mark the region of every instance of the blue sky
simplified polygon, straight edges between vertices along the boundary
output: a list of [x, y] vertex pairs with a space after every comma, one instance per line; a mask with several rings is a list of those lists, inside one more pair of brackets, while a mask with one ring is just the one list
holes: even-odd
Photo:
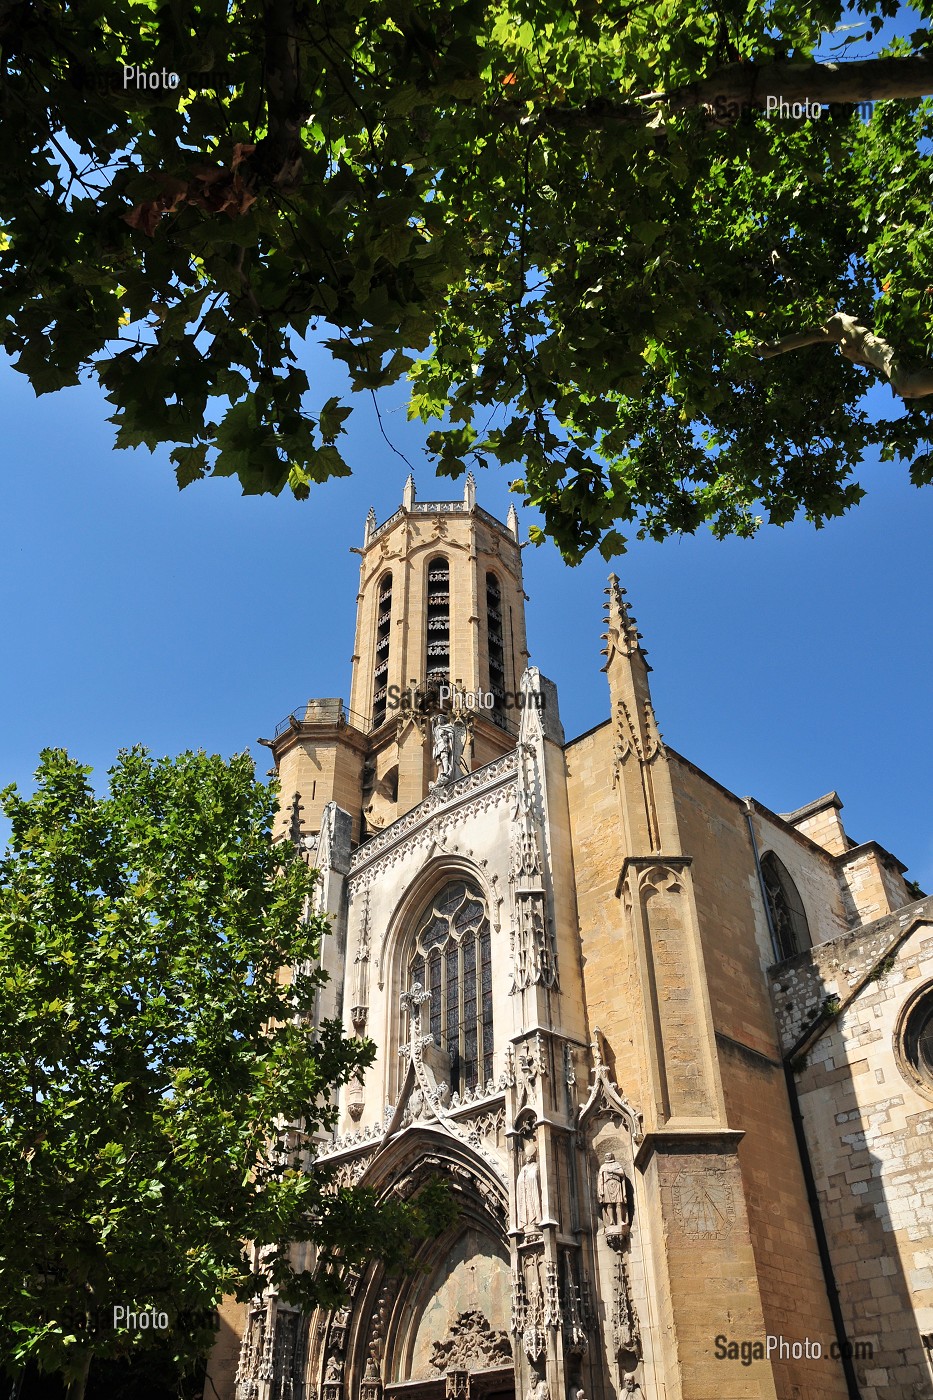
[[[166, 455], [112, 451], [106, 404], [91, 386], [37, 399], [24, 378], [0, 365], [4, 469], [0, 475], [0, 581], [4, 661], [0, 705], [0, 780], [28, 785], [41, 746], [59, 744], [103, 774], [119, 747], [141, 742], [160, 755], [196, 746], [227, 754], [251, 745], [263, 772], [269, 757], [254, 741], [310, 696], [348, 696], [359, 546], [370, 503], [381, 521], [397, 507], [408, 467], [386, 446], [367, 402], [352, 415], [346, 449], [355, 475], [314, 489], [310, 502], [240, 497], [236, 483], [210, 480], [178, 493]], [[856, 512], [818, 532], [804, 524], [765, 530], [753, 541], [715, 542], [709, 535], [634, 546], [617, 565], [650, 653], [656, 710], [667, 742], [740, 795], [751, 794], [778, 811], [796, 807], [835, 787], [845, 803], [844, 821], [856, 840], [875, 838], [898, 854], [925, 889], [933, 888], [933, 826], [929, 798], [933, 748], [930, 642], [933, 613], [933, 491], [912, 489], [903, 470], [874, 464], [862, 474], [870, 496]], [[532, 661], [557, 682], [568, 738], [603, 720], [609, 712], [600, 654], [601, 609], [608, 566], [597, 557], [570, 571], [550, 545], [524, 552]], [[399, 397], [382, 402], [387, 436], [412, 461], [421, 499], [458, 496], [461, 483], [438, 482], [428, 467], [419, 427], [407, 424]], [[510, 500], [505, 473], [479, 473], [479, 502], [503, 518]], [[311, 358], [321, 398], [340, 387], [334, 366]], [[536, 516], [520, 509], [523, 536]]]

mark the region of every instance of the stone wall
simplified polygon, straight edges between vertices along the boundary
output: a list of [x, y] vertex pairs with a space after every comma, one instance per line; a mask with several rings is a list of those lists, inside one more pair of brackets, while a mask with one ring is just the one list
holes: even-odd
[[933, 984], [933, 899], [926, 899], [775, 967], [770, 978], [784, 1054], [794, 1052], [799, 1101], [850, 1343], [873, 1354], [855, 1357], [863, 1400], [913, 1400], [933, 1396], [933, 1373], [921, 1337], [933, 1331], [933, 1084], [926, 1090], [904, 1070], [899, 1048], [902, 1017], [920, 988]]
[[[693, 857], [692, 870], [729, 1127], [745, 1133], [738, 1151], [766, 1334], [793, 1340], [808, 1335], [829, 1350], [835, 1334], [792, 1121], [775, 1020], [762, 970], [774, 959], [744, 803], [680, 757], [672, 754], [677, 810], [685, 850]], [[758, 808], [754, 816], [761, 848], [777, 849], [798, 883], [806, 889], [817, 928], [842, 916], [829, 857], [778, 819], [767, 819]], [[778, 1396], [844, 1397], [844, 1378], [838, 1363], [791, 1357], [771, 1359]], [[817, 897], [830, 901], [836, 892], [836, 905], [818, 912]]]

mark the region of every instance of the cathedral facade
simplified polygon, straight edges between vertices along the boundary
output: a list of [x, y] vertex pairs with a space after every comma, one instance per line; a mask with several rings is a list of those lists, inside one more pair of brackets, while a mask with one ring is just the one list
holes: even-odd
[[608, 580], [603, 631], [608, 718], [585, 735], [564, 738], [555, 686], [528, 663], [517, 515], [502, 523], [478, 506], [470, 477], [462, 501], [420, 502], [409, 480], [400, 509], [382, 524], [366, 521], [350, 701], [313, 699], [269, 740], [283, 792], [280, 836], [300, 842], [321, 874], [320, 907], [330, 915], [320, 1011], [377, 1046], [375, 1063], [341, 1092], [339, 1125], [317, 1154], [340, 1181], [408, 1195], [432, 1174], [447, 1179], [460, 1211], [445, 1237], [424, 1245], [416, 1272], [390, 1277], [378, 1259], [351, 1278], [348, 1304], [307, 1318], [271, 1294], [247, 1308], [225, 1307], [206, 1393], [236, 1400], [745, 1400], [900, 1400], [933, 1395], [933, 903], [905, 880], [905, 868], [876, 842], [856, 843], [845, 833], [835, 792], [783, 817], [728, 791], [666, 745], [656, 725], [642, 640], [617, 579]]

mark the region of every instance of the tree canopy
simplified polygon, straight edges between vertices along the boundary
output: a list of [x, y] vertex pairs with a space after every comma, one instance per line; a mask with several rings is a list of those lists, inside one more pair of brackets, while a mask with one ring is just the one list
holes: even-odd
[[[324, 1169], [314, 1167], [309, 1135], [333, 1122], [329, 1091], [371, 1061], [371, 1043], [343, 1038], [339, 1022], [312, 1023], [313, 1004], [323, 978], [317, 960], [327, 921], [306, 912], [316, 880], [290, 842], [271, 842], [275, 792], [255, 780], [248, 755], [226, 761], [195, 752], [157, 762], [140, 749], [120, 754], [104, 797], [93, 794], [86, 769], [58, 749], [43, 753], [35, 793], [27, 799], [8, 787], [1, 797], [13, 834], [0, 866], [0, 1155], [0, 1367], [33, 1363], [71, 1379], [70, 1394], [81, 1395], [92, 1357], [115, 1358], [168, 1344], [181, 1364], [198, 1357], [212, 1340], [211, 1311], [224, 1293], [247, 1299], [273, 1282], [283, 1296], [308, 1304], [340, 1294], [339, 1266], [379, 1254], [403, 1263], [410, 1244], [444, 1221], [444, 1196], [429, 1186], [410, 1201], [378, 1201], [364, 1188], [338, 1188]], [[297, 1272], [293, 1241], [316, 1243], [318, 1269]]]
[[[119, 446], [168, 444], [181, 487], [206, 475], [238, 477], [246, 492], [295, 492], [349, 470], [339, 445], [351, 404], [318, 396], [298, 358], [302, 339], [316, 336], [343, 365], [357, 394], [410, 379], [410, 414], [437, 423], [427, 442], [442, 471], [457, 476], [469, 462], [507, 464], [568, 559], [620, 550], [625, 526], [657, 538], [708, 522], [718, 534], [754, 532], [760, 517], [782, 525], [802, 509], [818, 525], [861, 499], [856, 466], [868, 447], [906, 464], [918, 486], [933, 478], [933, 195], [931, 2], [800, 0], [634, 0], [222, 0], [81, 0], [81, 4], [2, 0], [0, 18], [4, 160], [0, 172], [0, 309], [4, 347], [40, 393], [97, 375], [112, 403]], [[859, 56], [890, 20], [899, 33], [878, 56]], [[866, 389], [884, 386], [869, 411]]]

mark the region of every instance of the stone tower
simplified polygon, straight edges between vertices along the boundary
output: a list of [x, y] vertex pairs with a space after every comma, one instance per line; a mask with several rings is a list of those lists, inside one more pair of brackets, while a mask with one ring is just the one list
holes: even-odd
[[430, 735], [423, 714], [425, 700], [442, 701], [469, 721], [469, 748], [463, 766], [478, 767], [513, 748], [518, 727], [516, 699], [527, 658], [521, 556], [515, 507], [504, 524], [476, 504], [474, 478], [469, 474], [460, 501], [417, 501], [414, 478], [407, 479], [400, 508], [380, 525], [370, 510], [360, 554], [360, 579], [349, 710], [337, 699], [311, 699], [303, 715], [291, 715], [268, 743], [274, 753], [283, 795], [282, 831], [297, 819], [304, 834], [318, 833], [325, 805], [332, 800], [351, 815], [354, 843], [383, 828], [427, 796], [433, 771]]

